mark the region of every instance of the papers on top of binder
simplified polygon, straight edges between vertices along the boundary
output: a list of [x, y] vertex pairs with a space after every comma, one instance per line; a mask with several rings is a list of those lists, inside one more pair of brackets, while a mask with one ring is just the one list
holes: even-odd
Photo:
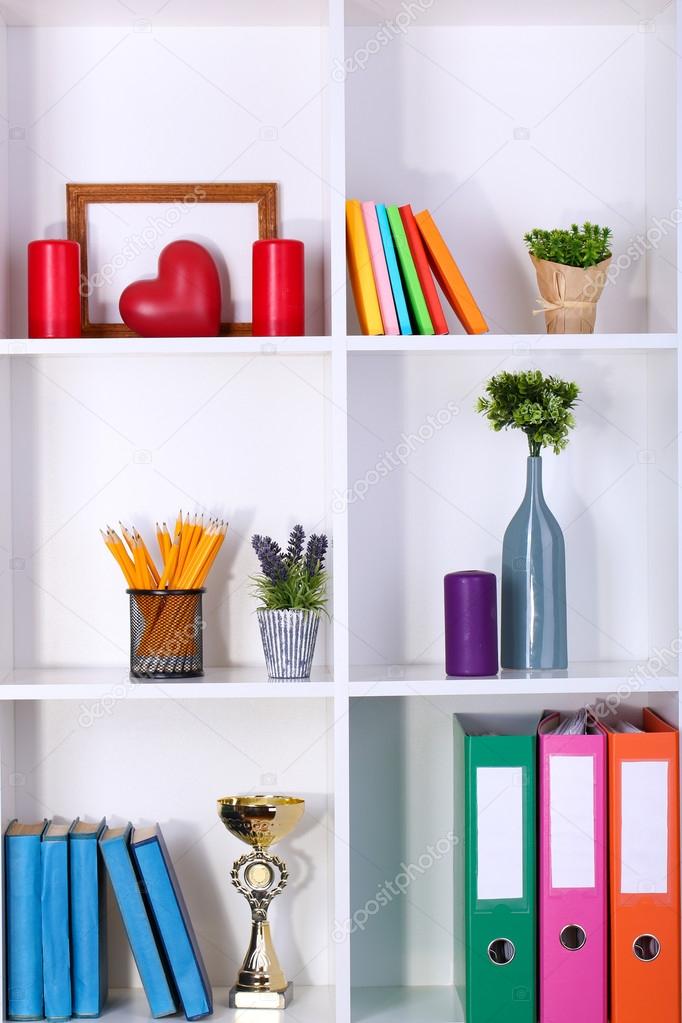
[[509, 767], [477, 767], [476, 772], [477, 841], [477, 899], [482, 900], [523, 899], [523, 768], [519, 766]]
[[554, 735], [584, 735], [587, 731], [587, 708], [582, 708], [574, 714], [564, 717], [550, 733]]
[[641, 733], [644, 731], [630, 722], [623, 720], [617, 720], [612, 726], [612, 731], [622, 734], [634, 734]]

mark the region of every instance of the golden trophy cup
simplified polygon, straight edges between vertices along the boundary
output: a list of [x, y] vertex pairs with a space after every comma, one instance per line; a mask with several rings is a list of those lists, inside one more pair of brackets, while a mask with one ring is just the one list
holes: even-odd
[[227, 830], [251, 847], [252, 851], [235, 860], [231, 873], [232, 882], [250, 905], [252, 924], [250, 941], [234, 987], [230, 989], [229, 1004], [230, 1008], [256, 1008], [283, 1009], [292, 1001], [294, 984], [287, 982], [273, 946], [267, 914], [271, 900], [285, 888], [289, 874], [284, 862], [267, 850], [293, 830], [304, 813], [304, 799], [284, 796], [257, 795], [224, 797], [217, 801], [218, 813]]

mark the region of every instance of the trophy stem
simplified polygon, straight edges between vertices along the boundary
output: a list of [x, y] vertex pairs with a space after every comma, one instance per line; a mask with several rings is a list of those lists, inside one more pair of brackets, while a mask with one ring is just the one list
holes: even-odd
[[287, 987], [287, 981], [279, 962], [272, 941], [269, 921], [253, 919], [250, 940], [237, 980], [237, 988], [246, 991], [266, 990], [278, 992], [284, 992]]

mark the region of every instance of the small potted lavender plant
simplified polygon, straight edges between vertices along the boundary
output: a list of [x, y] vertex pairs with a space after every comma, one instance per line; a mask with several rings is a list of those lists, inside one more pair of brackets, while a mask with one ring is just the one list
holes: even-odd
[[254, 593], [261, 603], [257, 613], [269, 678], [276, 679], [309, 679], [321, 613], [325, 613], [327, 576], [324, 566], [328, 543], [326, 535], [311, 534], [307, 542], [302, 525], [296, 525], [291, 531], [286, 552], [269, 536], [253, 535], [252, 544], [260, 563], [261, 573], [253, 577]]

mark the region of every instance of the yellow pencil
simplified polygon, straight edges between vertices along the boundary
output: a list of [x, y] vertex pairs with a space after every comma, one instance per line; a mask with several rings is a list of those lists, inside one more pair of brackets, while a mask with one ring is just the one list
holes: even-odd
[[112, 538], [111, 538], [101, 530], [99, 530], [107, 547], [119, 565], [130, 588], [134, 588], [135, 582], [132, 572], [117, 549], [117, 546]]
[[145, 559], [148, 572], [154, 585], [158, 584], [159, 580], [159, 575], [154, 562], [146, 545], [140, 533], [136, 529], [134, 532], [134, 539], [142, 548]]
[[179, 588], [190, 588], [189, 584], [196, 573], [197, 568], [202, 564], [212, 544], [215, 534], [215, 528], [212, 523], [204, 533], [197, 547], [191, 560], [188, 560], [179, 583]]
[[180, 533], [178, 533], [174, 542], [171, 548], [170, 554], [159, 582], [158, 587], [160, 589], [168, 588], [169, 580], [172, 579], [176, 564], [180, 546]]

